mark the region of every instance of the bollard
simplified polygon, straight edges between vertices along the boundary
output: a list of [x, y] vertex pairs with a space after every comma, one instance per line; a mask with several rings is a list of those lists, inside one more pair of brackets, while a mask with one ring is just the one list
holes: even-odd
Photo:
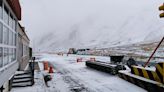
[[54, 67], [50, 66], [49, 73], [54, 73], [53, 68]]
[[44, 75], [44, 80], [47, 87], [50, 87], [48, 85], [48, 81], [52, 80], [52, 79], [51, 75]]

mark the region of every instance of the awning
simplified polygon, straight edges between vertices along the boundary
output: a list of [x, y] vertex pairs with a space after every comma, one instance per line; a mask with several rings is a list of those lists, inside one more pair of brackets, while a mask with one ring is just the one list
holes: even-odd
[[19, 21], [20, 19], [21, 21], [21, 7], [19, 1], [20, 0], [6, 0], [15, 14]]

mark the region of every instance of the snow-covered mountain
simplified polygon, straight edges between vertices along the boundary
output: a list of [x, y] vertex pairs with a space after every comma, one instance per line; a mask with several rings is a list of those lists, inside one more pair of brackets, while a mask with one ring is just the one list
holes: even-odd
[[[106, 48], [114, 46], [130, 44], [146, 41], [146, 42], [153, 41], [159, 41], [164, 34], [164, 20], [159, 18], [158, 6], [163, 3], [159, 0], [67, 0], [68, 1], [67, 5], [61, 2], [66, 0], [63, 0], [55, 2], [58, 4], [54, 4], [54, 10], [52, 9], [51, 12], [55, 12], [53, 14], [48, 16], [54, 17], [46, 21], [54, 21], [50, 23], [52, 24], [47, 25], [47, 28], [51, 27], [48, 32], [44, 32], [44, 34], [38, 37], [37, 44], [35, 45], [39, 46], [38, 50], [39, 49], [50, 51], [58, 50], [61, 49], [65, 49], [73, 47], [78, 48]], [[52, 3], [46, 3], [51, 5], [46, 8], [52, 8]]]

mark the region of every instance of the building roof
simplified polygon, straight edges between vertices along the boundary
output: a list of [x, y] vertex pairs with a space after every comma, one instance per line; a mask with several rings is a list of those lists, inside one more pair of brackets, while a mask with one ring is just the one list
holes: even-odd
[[21, 8], [19, 0], [6, 0], [15, 14], [19, 21], [20, 19], [21, 21]]

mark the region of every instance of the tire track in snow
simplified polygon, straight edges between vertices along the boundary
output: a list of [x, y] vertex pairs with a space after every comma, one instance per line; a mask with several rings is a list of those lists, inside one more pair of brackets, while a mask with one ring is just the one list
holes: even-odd
[[50, 63], [50, 66], [51, 64], [54, 68], [54, 69], [58, 71], [58, 73], [60, 73], [62, 75], [63, 81], [69, 85], [70, 92], [96, 92], [92, 90], [87, 87], [82, 83], [81, 84], [80, 79], [76, 78], [78, 77], [73, 76], [73, 74], [68, 70], [64, 68], [60, 65], [55, 63], [55, 64]]

